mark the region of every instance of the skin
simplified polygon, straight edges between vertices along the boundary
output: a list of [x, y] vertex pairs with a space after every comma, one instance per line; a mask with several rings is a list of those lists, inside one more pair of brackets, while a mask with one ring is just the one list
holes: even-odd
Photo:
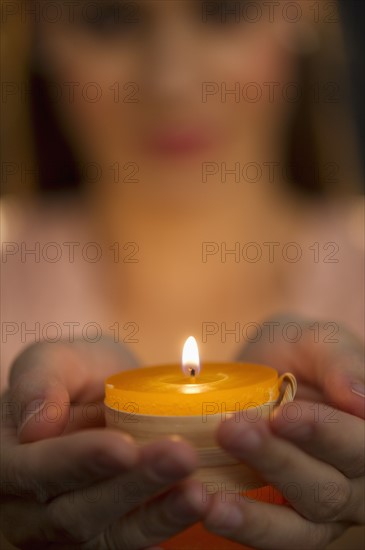
[[[285, 195], [280, 180], [273, 185], [264, 179], [257, 186], [203, 187], [201, 183], [201, 161], [214, 157], [228, 162], [273, 159], [283, 162], [285, 133], [293, 107], [286, 102], [222, 103], [217, 96], [205, 104], [200, 101], [200, 82], [287, 82], [296, 78], [296, 61], [287, 45], [297, 44], [296, 26], [287, 24], [278, 17], [273, 25], [264, 20], [252, 26], [205, 27], [190, 11], [194, 3], [175, 1], [139, 2], [153, 22], [150, 32], [144, 35], [143, 26], [107, 38], [80, 24], [40, 22], [39, 51], [49, 68], [47, 76], [52, 82], [98, 82], [104, 91], [114, 82], [136, 82], [141, 84], [141, 103], [115, 102], [109, 93], [98, 103], [87, 102], [77, 92], [74, 101], [57, 102], [58, 114], [81, 163], [96, 162], [102, 167], [134, 160], [142, 169], [139, 186], [112, 185], [105, 170], [102, 181], [88, 187], [87, 208], [93, 223], [88, 229], [106, 243], [136, 239], [145, 252], [143, 269], [128, 271], [122, 263], [107, 272], [116, 319], [136, 318], [149, 329], [137, 351], [140, 360], [147, 363], [175, 358], [181, 333], [199, 332], [201, 310], [207, 320], [220, 311], [223, 319], [263, 319], [279, 306], [290, 308], [291, 301], [274, 282], [278, 279], [285, 282], [283, 266], [227, 268], [190, 259], [192, 247], [203, 240], [236, 240], [237, 234], [261, 241], [269, 238], [284, 243], [288, 234], [297, 236], [310, 215]], [[281, 372], [291, 370], [300, 380], [299, 404], [303, 413], [294, 428], [285, 416], [248, 426], [234, 419], [223, 424], [217, 434], [217, 442], [239, 459], [252, 463], [268, 482], [280, 484], [290, 479], [300, 487], [302, 496], [291, 508], [246, 502], [222, 504], [218, 495], [203, 503], [200, 486], [188, 479], [198, 463], [194, 450], [185, 441], [165, 440], [139, 449], [125, 436], [83, 421], [81, 404], [101, 403], [105, 376], [137, 364], [124, 349], [105, 341], [89, 347], [83, 343], [32, 346], [18, 357], [11, 369], [9, 389], [4, 395], [4, 437], [2, 471], [7, 505], [3, 519], [3, 532], [16, 547], [58, 548], [71, 547], [135, 550], [155, 545], [201, 519], [210, 530], [256, 548], [291, 548], [298, 542], [308, 548], [321, 548], [340, 535], [347, 526], [363, 522], [363, 450], [359, 444], [364, 415], [364, 396], [350, 390], [353, 384], [364, 386], [362, 351], [357, 341], [342, 329], [338, 345], [318, 345], [309, 337], [294, 345], [276, 341], [267, 346], [263, 341], [245, 351], [241, 358], [270, 363]], [[208, 152], [176, 158], [148, 153], [144, 148], [144, 136], [153, 136], [161, 126], [166, 129], [191, 127], [196, 122], [210, 124], [209, 130], [218, 137]], [[339, 485], [338, 501], [332, 506], [321, 491], [317, 505], [307, 487], [319, 480]], [[39, 414], [24, 420], [24, 410], [33, 411], [32, 401], [60, 404], [57, 420], [50, 422]], [[123, 497], [115, 506], [113, 488], [116, 483], [138, 483], [139, 503]], [[319, 408], [317, 422], [313, 423], [313, 403], [331, 402], [341, 429], [324, 422], [327, 409]], [[211, 345], [211, 352], [215, 357], [231, 358], [238, 345]], [[84, 498], [84, 488], [100, 489], [104, 498], [94, 503]], [[248, 429], [261, 437], [256, 446], [243, 447]], [[297, 436], [308, 425], [314, 436], [310, 441]], [[168, 464], [158, 473], [157, 455], [163, 454]], [[234, 516], [229, 505], [237, 510], [237, 525], [228, 525]], [[156, 332], [165, 336], [163, 356]], [[307, 336], [310, 321], [299, 319]], [[259, 460], [265, 450], [271, 461]], [[171, 320], [171, 309], [182, 313]], [[185, 292], [180, 292], [182, 272]], [[75, 492], [70, 494], [70, 479]]]
[[[199, 520], [203, 520], [208, 529], [236, 541], [262, 549], [291, 548], [295, 540], [309, 549], [323, 548], [350, 525], [363, 523], [364, 513], [364, 449], [359, 443], [363, 434], [364, 396], [358, 393], [363, 384], [363, 347], [343, 329], [341, 343], [331, 348], [313, 343], [308, 330], [309, 320], [298, 319], [306, 337], [299, 345], [259, 344], [245, 350], [240, 359], [266, 362], [268, 354], [280, 372], [291, 370], [299, 380], [298, 407], [301, 413], [293, 423], [288, 404], [271, 421], [245, 422], [241, 417], [223, 422], [216, 433], [219, 444], [235, 456], [253, 466], [268, 482], [280, 487], [290, 482], [300, 489], [301, 498], [286, 496], [292, 507], [276, 506], [242, 499], [238, 502], [223, 502], [218, 493], [207, 500], [202, 499], [202, 487], [187, 478], [198, 464], [194, 449], [184, 441], [168, 440], [152, 443], [139, 450], [130, 438], [118, 432], [99, 429], [76, 412], [82, 403], [99, 402], [103, 399], [102, 385], [105, 375], [120, 370], [121, 358], [128, 365], [128, 358], [119, 346], [105, 342], [92, 349], [83, 343], [59, 345], [41, 344], [28, 348], [17, 360], [12, 370], [9, 391], [4, 397], [2, 471], [7, 505], [3, 514], [3, 533], [18, 547], [26, 549], [31, 541], [37, 541], [37, 547], [57, 548], [61, 547], [140, 549], [160, 542]], [[57, 419], [50, 423], [45, 414], [24, 416], [24, 411], [35, 411], [34, 403], [45, 403], [46, 411], [54, 402], [59, 405]], [[126, 494], [115, 502], [115, 486], [129, 487], [131, 483], [138, 487], [138, 502]], [[103, 496], [92, 503], [84, 496], [90, 488]], [[329, 497], [327, 483], [336, 488], [334, 500]], [[316, 483], [319, 488], [315, 500], [312, 488]], [[141, 509], [139, 502], [145, 500], [149, 503]], [[14, 520], [22, 529], [12, 529]], [[22, 499], [25, 489], [30, 500]], [[328, 422], [329, 415], [336, 423]]]
[[[95, 424], [78, 414], [84, 403], [95, 402], [101, 404], [103, 397], [103, 380], [106, 374], [118, 372], [121, 361], [130, 366], [130, 357], [116, 344], [104, 341], [93, 350], [83, 344], [52, 346], [42, 344], [30, 348], [19, 357], [13, 368], [9, 393], [3, 396], [4, 409], [10, 414], [3, 415], [3, 439], [2, 468], [6, 506], [2, 518], [2, 532], [16, 547], [27, 548], [31, 542], [36, 542], [38, 548], [60, 547], [105, 548], [122, 547], [128, 549], [142, 548], [164, 539], [201, 518], [207, 507], [200, 499], [200, 487], [191, 482], [181, 483], [197, 466], [196, 452], [187, 443], [174, 439], [155, 442], [139, 450], [133, 440], [122, 433], [100, 429], [103, 423], [101, 414]], [[26, 415], [35, 409], [40, 402], [59, 405], [57, 420], [51, 423], [45, 414]], [[92, 504], [85, 496], [91, 486], [103, 497]], [[149, 504], [142, 509], [137, 504], [151, 498]], [[137, 492], [130, 492], [129, 487], [137, 487]], [[120, 487], [119, 496], [115, 492], [115, 486]], [[34, 385], [29, 383], [30, 370]], [[14, 530], [14, 522], [22, 527]], [[31, 500], [24, 500], [25, 491]]]
[[[207, 527], [236, 541], [262, 549], [291, 548], [296, 544], [301, 548], [323, 548], [353, 523], [364, 524], [364, 446], [359, 443], [363, 437], [365, 410], [363, 386], [363, 345], [346, 331], [341, 329], [342, 343], [326, 350], [326, 344], [312, 344], [308, 319], [298, 319], [306, 336], [296, 345], [271, 345], [267, 334], [267, 341], [248, 346], [240, 358], [244, 360], [266, 363], [270, 361], [280, 371], [285, 366], [295, 373], [299, 384], [294, 417], [292, 404], [283, 405], [269, 421], [248, 422], [240, 416], [222, 424], [218, 430], [217, 438], [222, 447], [260, 472], [264, 479], [280, 489], [293, 483], [297, 490], [284, 494], [291, 507], [269, 505], [242, 498], [239, 503], [222, 503], [216, 494], [205, 521]], [[281, 322], [289, 317], [282, 317], [274, 320]], [[314, 494], [313, 487], [318, 487], [318, 493]]]

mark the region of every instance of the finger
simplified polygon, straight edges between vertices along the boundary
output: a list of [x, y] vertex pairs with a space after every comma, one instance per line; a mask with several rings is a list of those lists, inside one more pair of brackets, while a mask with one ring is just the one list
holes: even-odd
[[293, 442], [306, 452], [315, 457], [335, 467], [349, 478], [356, 478], [365, 474], [365, 446], [358, 443], [364, 439], [364, 421], [358, 418], [321, 403], [310, 403], [304, 402], [289, 403], [276, 409], [270, 426], [273, 432], [279, 436]]
[[195, 451], [188, 443], [171, 439], [154, 442], [141, 449], [142, 456], [140, 465], [130, 472], [93, 485], [85, 491], [75, 491], [72, 496], [72, 503], [67, 495], [62, 496], [50, 502], [47, 508], [47, 520], [44, 528], [50, 541], [59, 536], [74, 542], [80, 542], [95, 537], [114, 521], [123, 516], [156, 494], [168, 489], [172, 485], [191, 474], [196, 467], [198, 459]]
[[328, 402], [340, 409], [351, 414], [359, 417], [365, 420], [365, 393], [364, 374], [365, 370], [364, 365], [364, 350], [359, 347], [350, 347], [350, 345], [345, 345], [331, 354], [327, 353], [321, 365], [317, 368], [322, 368], [323, 372], [322, 384], [323, 390]]
[[300, 383], [297, 389], [296, 396], [296, 400], [304, 400], [318, 403], [323, 402], [324, 397], [322, 391], [318, 389], [311, 386], [309, 386], [303, 383]]
[[63, 434], [72, 433], [79, 430], [103, 427], [105, 427], [105, 406], [103, 402], [91, 402], [89, 403], [73, 403], [70, 408], [69, 413], [68, 421], [64, 429]]
[[[132, 356], [121, 346], [107, 339], [103, 339], [91, 346], [84, 342], [76, 341], [72, 344], [61, 342], [54, 344], [41, 343], [27, 348], [17, 359], [11, 368], [10, 379], [9, 403], [8, 408], [21, 442], [29, 442], [58, 435], [63, 432], [68, 422], [70, 403], [75, 402], [89, 402], [102, 400], [104, 392], [104, 380], [107, 375], [117, 372], [124, 368], [131, 368], [135, 366]], [[48, 421], [50, 415], [53, 421]]]
[[292, 509], [286, 506], [280, 506], [246, 500], [241, 496], [239, 502], [223, 502], [222, 495], [216, 494], [212, 499], [204, 524], [208, 530], [242, 544], [252, 546], [257, 549], [266, 550], [293, 550], [293, 548], [300, 548], [297, 541], [305, 541], [305, 550], [316, 550], [325, 546], [344, 531], [347, 525], [336, 523], [313, 523], [299, 515]]
[[[41, 519], [44, 513], [44, 505], [36, 502], [30, 499], [14, 497], [6, 497], [2, 496], [1, 502], [2, 506], [1, 513], [1, 532], [12, 545], [10, 549], [29, 548], [29, 541], [33, 541], [34, 548], [44, 548], [42, 543], [44, 539], [42, 531], [40, 527]], [[3, 550], [4, 547], [0, 544], [0, 548]], [[9, 547], [5, 546], [6, 550]]]
[[26, 444], [2, 455], [2, 471], [6, 493], [25, 497], [34, 496], [38, 502], [45, 502], [58, 495], [70, 492], [98, 481], [124, 472], [136, 466], [140, 455], [136, 445], [131, 437], [120, 432], [108, 430], [91, 430], [57, 438], [44, 440], [35, 443]]
[[203, 502], [201, 484], [195, 481], [190, 480], [182, 483], [177, 487], [146, 504], [111, 526], [103, 536], [107, 541], [107, 545], [101, 547], [110, 550], [122, 548], [126, 550], [139, 550], [153, 544], [158, 544], [182, 531], [203, 518], [208, 507], [208, 502]]
[[352, 492], [349, 480], [334, 468], [308, 455], [302, 450], [288, 442], [275, 436], [269, 429], [267, 422], [263, 421], [252, 423], [231, 419], [222, 424], [218, 431], [218, 440], [222, 447], [257, 471], [268, 483], [277, 487], [292, 506], [308, 519], [319, 522], [324, 521], [331, 521], [337, 519], [352, 520], [346, 516], [353, 514]]
[[[343, 327], [334, 322], [316, 322], [309, 319], [280, 315], [263, 323], [264, 328], [262, 336], [258, 342], [248, 344], [240, 353], [239, 359], [243, 360], [268, 364], [282, 372], [289, 370], [297, 377], [300, 386], [304, 383], [307, 387], [311, 387], [320, 391], [326, 401], [351, 414], [365, 418], [365, 388], [364, 343]], [[295, 324], [298, 336], [295, 342], [288, 342], [286, 329]]]
[[9, 392], [4, 398], [3, 403], [6, 413], [4, 420], [17, 436], [20, 442], [25, 443], [59, 435], [62, 433], [67, 424], [70, 399], [69, 392], [63, 381], [49, 369], [38, 367], [34, 367], [31, 374], [24, 374], [19, 376]]

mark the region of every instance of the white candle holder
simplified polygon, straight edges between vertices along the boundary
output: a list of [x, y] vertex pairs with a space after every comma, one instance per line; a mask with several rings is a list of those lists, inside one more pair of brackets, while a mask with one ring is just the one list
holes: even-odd
[[[129, 411], [122, 411], [105, 406], [106, 426], [121, 430], [131, 435], [140, 446], [160, 438], [171, 436], [180, 436], [189, 442], [196, 448], [199, 458], [199, 467], [192, 476], [205, 484], [214, 483], [216, 487], [240, 493], [246, 490], [262, 487], [267, 484], [250, 468], [235, 459], [218, 446], [215, 437], [216, 430], [221, 421], [226, 420], [233, 413], [224, 411], [221, 405], [221, 412], [209, 415], [209, 411], [202, 411], [201, 415], [182, 416], [150, 415], [139, 414]], [[290, 373], [286, 373], [279, 377], [280, 395], [276, 401], [270, 401], [259, 406], [245, 408], [236, 415], [237, 421], [241, 418], [253, 422], [270, 417], [276, 409], [286, 403], [294, 400], [297, 388], [296, 378]]]

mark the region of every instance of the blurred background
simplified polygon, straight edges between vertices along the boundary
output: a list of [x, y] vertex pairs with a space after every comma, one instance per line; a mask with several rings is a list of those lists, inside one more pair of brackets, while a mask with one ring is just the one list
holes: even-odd
[[[365, 124], [364, 105], [365, 90], [364, 83], [364, 69], [363, 46], [365, 26], [365, 4], [364, 0], [340, 0], [340, 6], [341, 14], [344, 24], [345, 37], [348, 56], [349, 68], [351, 83], [352, 102], [353, 112], [355, 116], [355, 123], [361, 151], [365, 150], [364, 122]], [[364, 172], [364, 160], [362, 155], [362, 167]]]
[[[2, 65], [1, 144], [2, 169], [1, 174], [1, 193], [6, 193], [38, 189], [43, 193], [63, 192], [74, 188], [79, 176], [76, 171], [70, 151], [62, 135], [54, 132], [53, 115], [49, 110], [50, 106], [44, 95], [44, 90], [34, 73], [29, 81], [30, 47], [30, 29], [24, 24], [19, 25], [20, 17], [16, 13], [17, 7], [8, 8], [11, 3], [1, 0], [2, 10], [6, 9], [6, 17], [2, 16], [1, 61]], [[359, 152], [364, 150], [364, 131], [365, 121], [363, 96], [365, 96], [363, 54], [364, 19], [365, 0], [338, 0], [345, 40], [352, 112]], [[15, 172], [19, 169], [11, 164], [22, 162], [24, 168], [21, 181]], [[361, 156], [362, 173], [364, 171], [364, 162]], [[22, 0], [14, 4], [25, 3], [29, 0]], [[53, 137], [51, 144], [49, 140], [50, 132]]]

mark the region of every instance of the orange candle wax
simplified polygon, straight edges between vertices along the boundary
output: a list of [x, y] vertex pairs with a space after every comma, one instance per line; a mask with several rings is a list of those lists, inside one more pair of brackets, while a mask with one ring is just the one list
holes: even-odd
[[119, 411], [130, 411], [134, 408], [135, 413], [146, 415], [177, 416], [186, 416], [207, 414], [209, 409], [212, 414], [214, 404], [218, 405], [222, 412], [236, 411], [270, 402], [276, 402], [279, 394], [279, 378], [276, 370], [268, 366], [239, 363], [210, 363], [205, 365], [202, 373], [195, 376], [184, 376], [179, 365], [156, 366], [122, 372], [107, 379], [105, 391], [105, 404], [112, 409]]

